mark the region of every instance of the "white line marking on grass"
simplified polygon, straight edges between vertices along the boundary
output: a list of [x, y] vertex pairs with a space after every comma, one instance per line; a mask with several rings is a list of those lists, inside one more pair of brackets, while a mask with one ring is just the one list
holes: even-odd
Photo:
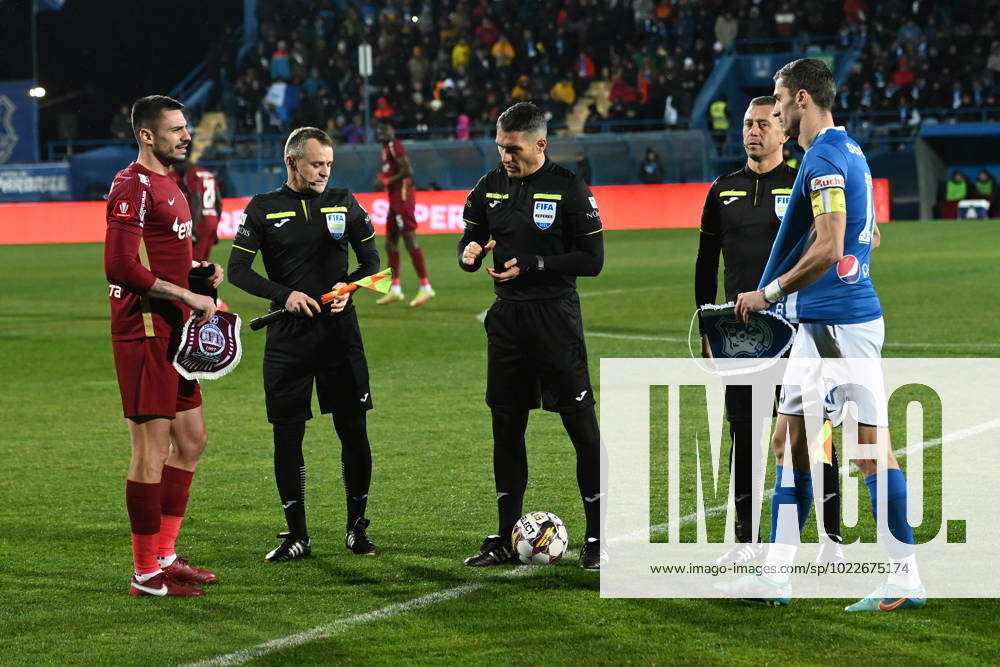
[[631, 334], [622, 334], [607, 332], [602, 332], [586, 331], [584, 337], [603, 338], [626, 340], [638, 340], [647, 341], [670, 342], [682, 343], [687, 342], [686, 338], [663, 336]]
[[[339, 618], [306, 631], [273, 640], [248, 648], [190, 664], [185, 667], [211, 667], [229, 665], [240, 665], [260, 657], [329, 637], [345, 629], [397, 616], [428, 607], [437, 603], [457, 599], [478, 591], [499, 578], [518, 578], [536, 573], [543, 570], [537, 566], [523, 565], [514, 569], [499, 573], [489, 579], [471, 582], [401, 602], [388, 605], [372, 611]], [[948, 442], [956, 442], [1000, 427], [1000, 418], [959, 430], [947, 436]], [[728, 503], [704, 510], [706, 518], [726, 512]], [[666, 532], [668, 524], [662, 523], [650, 527], [650, 536]], [[941, 445], [941, 437], [920, 443], [919, 450]], [[697, 520], [697, 512], [681, 517], [681, 525]], [[907, 449], [903, 447], [894, 451], [897, 457], [905, 456]], [[769, 498], [771, 491], [766, 489], [763, 500]], [[616, 539], [626, 539], [638, 537], [625, 535]], [[846, 464], [841, 469], [842, 473], [850, 464]], [[575, 552], [567, 552], [568, 557]]]

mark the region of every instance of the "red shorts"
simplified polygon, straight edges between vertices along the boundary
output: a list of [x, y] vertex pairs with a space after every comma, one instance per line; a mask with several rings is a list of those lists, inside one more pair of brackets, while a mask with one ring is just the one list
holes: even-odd
[[417, 222], [415, 218], [415, 197], [412, 187], [407, 186], [400, 190], [389, 195], [390, 205], [386, 220], [387, 235], [394, 237], [398, 236], [401, 231], [415, 231], [417, 227]]
[[169, 339], [160, 337], [149, 337], [140, 339], [112, 342], [118, 380], [125, 417], [154, 416], [174, 418], [177, 413], [199, 407], [202, 403], [200, 387], [197, 381], [187, 380], [181, 377], [170, 362], [175, 350]]

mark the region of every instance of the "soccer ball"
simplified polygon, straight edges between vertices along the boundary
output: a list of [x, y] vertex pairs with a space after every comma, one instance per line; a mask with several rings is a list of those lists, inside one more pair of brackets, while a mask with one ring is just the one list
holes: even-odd
[[511, 535], [512, 546], [522, 563], [550, 564], [562, 558], [568, 548], [568, 536], [566, 528], [561, 519], [554, 514], [542, 510], [525, 514], [517, 521]]

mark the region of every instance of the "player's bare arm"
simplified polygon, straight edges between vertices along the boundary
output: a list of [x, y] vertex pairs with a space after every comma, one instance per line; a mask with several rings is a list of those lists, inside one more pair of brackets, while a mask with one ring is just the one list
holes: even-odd
[[[782, 294], [778, 297], [798, 291], [817, 280], [843, 257], [843, 242], [846, 226], [846, 213], [837, 211], [818, 215], [815, 219], [815, 241], [792, 268], [777, 279]], [[736, 316], [746, 322], [749, 318], [749, 313], [763, 310], [769, 307], [773, 302], [766, 298], [765, 289], [752, 292], [746, 292], [738, 295], [735, 311]]]
[[197, 294], [167, 281], [157, 278], [147, 292], [148, 297], [153, 298], [180, 301], [199, 314], [197, 318], [197, 323], [202, 324], [207, 322], [215, 315], [217, 308], [215, 300], [207, 296]]
[[412, 176], [413, 172], [411, 163], [407, 155], [403, 155], [397, 158], [397, 162], [399, 166], [397, 173], [390, 177], [387, 177], [384, 182], [386, 186], [392, 185]]

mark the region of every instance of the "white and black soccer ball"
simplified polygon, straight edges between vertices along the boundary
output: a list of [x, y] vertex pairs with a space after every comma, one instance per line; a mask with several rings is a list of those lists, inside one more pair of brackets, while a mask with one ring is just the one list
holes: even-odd
[[511, 536], [512, 547], [522, 563], [550, 564], [562, 558], [568, 548], [568, 535], [565, 525], [559, 517], [549, 512], [535, 511], [522, 516], [516, 523]]

